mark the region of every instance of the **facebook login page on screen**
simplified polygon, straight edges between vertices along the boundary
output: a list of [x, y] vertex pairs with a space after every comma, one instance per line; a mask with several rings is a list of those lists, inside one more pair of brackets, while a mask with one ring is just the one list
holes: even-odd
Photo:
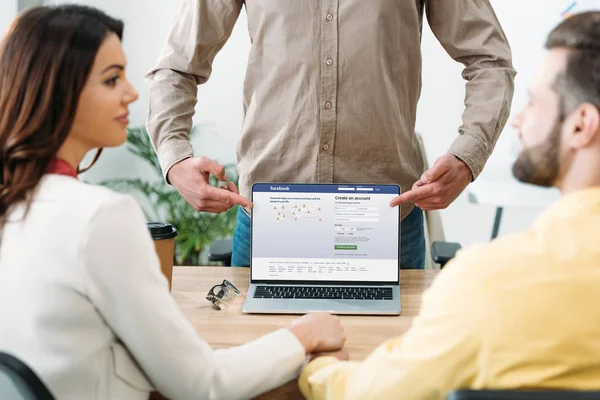
[[390, 185], [284, 184], [255, 184], [253, 188], [252, 257], [252, 280], [368, 281], [389, 282], [397, 281], [399, 264], [399, 209], [390, 207], [389, 202], [400, 193], [398, 186]]

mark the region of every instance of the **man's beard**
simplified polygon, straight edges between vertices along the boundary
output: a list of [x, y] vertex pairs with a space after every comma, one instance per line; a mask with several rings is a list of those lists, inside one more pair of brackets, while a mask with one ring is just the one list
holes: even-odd
[[523, 148], [512, 168], [513, 176], [521, 182], [544, 187], [553, 187], [558, 178], [560, 169], [559, 155], [560, 153], [561, 135], [562, 124], [557, 122], [545, 143], [529, 148]]

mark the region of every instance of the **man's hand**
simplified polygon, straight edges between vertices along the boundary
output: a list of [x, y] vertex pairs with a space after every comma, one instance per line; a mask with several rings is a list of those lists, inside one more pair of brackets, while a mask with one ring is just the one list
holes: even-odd
[[350, 357], [349, 358], [349, 353], [345, 350], [343, 349], [338, 351], [330, 352], [312, 353], [309, 357], [309, 361], [311, 361], [319, 357], [325, 357], [327, 356], [334, 357], [341, 361], [348, 361]]
[[239, 195], [239, 191], [235, 184], [231, 181], [219, 188], [209, 185], [209, 178], [211, 174], [217, 177], [220, 181], [225, 182], [229, 179], [226, 174], [223, 166], [205, 157], [195, 157], [186, 159], [172, 166], [168, 173], [168, 177], [169, 181], [192, 207], [198, 211], [217, 213], [225, 212], [236, 204], [246, 207], [251, 208], [253, 205], [251, 201]]
[[410, 202], [414, 202], [417, 206], [425, 211], [441, 209], [447, 208], [460, 194], [473, 179], [472, 173], [466, 164], [453, 155], [449, 154], [445, 154], [434, 163], [433, 167], [427, 170], [417, 182], [413, 185], [412, 189], [393, 199], [389, 204], [393, 207]]

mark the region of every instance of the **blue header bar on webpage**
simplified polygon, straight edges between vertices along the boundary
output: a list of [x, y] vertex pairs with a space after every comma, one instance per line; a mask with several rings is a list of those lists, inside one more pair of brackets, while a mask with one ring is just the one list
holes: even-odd
[[258, 183], [253, 185], [253, 192], [289, 193], [329, 193], [356, 194], [364, 195], [371, 194], [399, 194], [399, 187], [396, 185], [376, 185], [354, 184], [268, 184]]

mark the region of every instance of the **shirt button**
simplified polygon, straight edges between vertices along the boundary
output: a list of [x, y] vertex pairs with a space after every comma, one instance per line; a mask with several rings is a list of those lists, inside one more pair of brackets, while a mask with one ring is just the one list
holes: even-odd
[[333, 19], [333, 15], [330, 13], [329, 12], [326, 16], [326, 20], [328, 21], [332, 21]]
[[330, 147], [329, 144], [325, 143], [325, 145], [324, 143], [322, 147], [325, 151], [329, 150]]
[[326, 102], [324, 105], [325, 108], [327, 109], [331, 109], [332, 107], [332, 103], [330, 102]]
[[327, 58], [326, 60], [326, 64], [329, 66], [333, 64], [333, 60], [331, 58]]

